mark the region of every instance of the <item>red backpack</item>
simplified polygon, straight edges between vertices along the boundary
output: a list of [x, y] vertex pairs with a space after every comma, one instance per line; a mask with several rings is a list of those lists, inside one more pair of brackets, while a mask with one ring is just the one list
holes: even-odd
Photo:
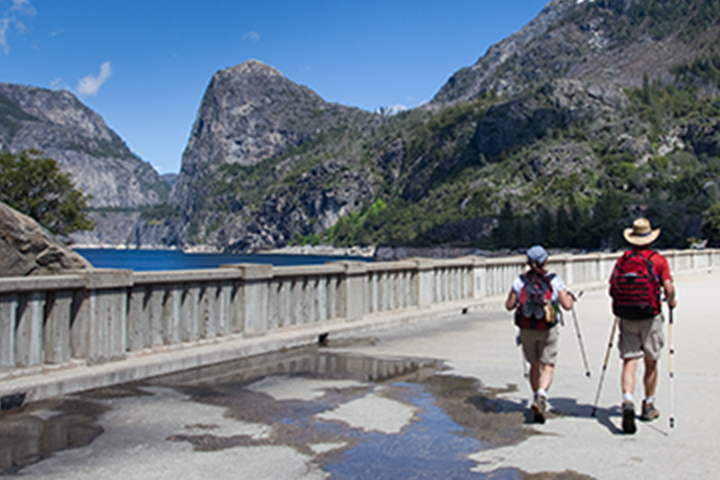
[[544, 275], [540, 275], [533, 272], [529, 272], [520, 276], [523, 282], [523, 287], [519, 296], [519, 305], [516, 310], [515, 315], [515, 324], [522, 329], [526, 329], [547, 330], [556, 324], [555, 311], [552, 304], [552, 291], [551, 282], [555, 274]]
[[639, 320], [652, 318], [660, 313], [660, 282], [657, 269], [650, 259], [658, 252], [650, 250], [648, 257], [635, 250], [628, 250], [617, 262], [613, 271], [610, 282], [610, 294], [612, 298], [612, 308], [615, 315], [622, 318]]

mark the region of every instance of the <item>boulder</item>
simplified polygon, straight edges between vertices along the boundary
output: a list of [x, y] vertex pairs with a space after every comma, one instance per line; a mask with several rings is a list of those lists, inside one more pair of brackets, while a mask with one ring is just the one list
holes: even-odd
[[69, 269], [89, 269], [93, 266], [82, 256], [57, 242], [52, 235], [31, 218], [0, 202], [0, 276], [21, 276], [57, 274]]

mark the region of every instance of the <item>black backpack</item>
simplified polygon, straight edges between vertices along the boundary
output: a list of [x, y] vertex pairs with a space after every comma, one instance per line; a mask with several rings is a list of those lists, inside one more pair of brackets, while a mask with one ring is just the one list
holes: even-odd
[[552, 304], [552, 288], [551, 283], [556, 274], [541, 275], [534, 272], [528, 272], [519, 276], [523, 282], [523, 287], [519, 295], [519, 304], [516, 310], [515, 317], [515, 323], [519, 328], [528, 329], [546, 330], [552, 327], [557, 323], [556, 319], [555, 310]]

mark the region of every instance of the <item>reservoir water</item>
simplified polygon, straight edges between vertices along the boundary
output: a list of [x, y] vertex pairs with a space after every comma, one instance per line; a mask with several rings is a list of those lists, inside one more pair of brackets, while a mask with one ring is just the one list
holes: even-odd
[[84, 257], [96, 268], [123, 269], [131, 269], [135, 271], [153, 271], [199, 269], [217, 268], [221, 265], [244, 263], [270, 264], [278, 266], [317, 265], [335, 261], [372, 261], [364, 257], [316, 255], [264, 254], [189, 253], [175, 250], [138, 250], [104, 249], [76, 249], [74, 250]]

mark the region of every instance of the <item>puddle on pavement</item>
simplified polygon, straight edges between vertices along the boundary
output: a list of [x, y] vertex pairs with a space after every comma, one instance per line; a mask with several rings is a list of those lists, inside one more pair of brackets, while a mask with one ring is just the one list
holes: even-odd
[[54, 452], [68, 448], [77, 448], [89, 445], [93, 440], [104, 432], [97, 420], [108, 408], [96, 402], [70, 398], [34, 403], [18, 411], [3, 412], [0, 416], [0, 475], [18, 473], [22, 467], [42, 460], [51, 456]]
[[[288, 446], [314, 459], [313, 463], [336, 479], [381, 479], [416, 478], [570, 480], [591, 478], [571, 471], [530, 475], [516, 469], [506, 468], [487, 473], [471, 472], [474, 462], [466, 457], [479, 450], [517, 444], [538, 432], [527, 424], [526, 405], [505, 399], [501, 394], [516, 391], [512, 384], [504, 389], [489, 389], [476, 379], [449, 375], [441, 362], [426, 359], [390, 358], [373, 358], [329, 351], [322, 348], [304, 348], [254, 357], [151, 379], [146, 381], [88, 392], [60, 400], [29, 405], [19, 411], [4, 413], [0, 418], [0, 474], [16, 474], [25, 466], [43, 460], [59, 450], [86, 446], [102, 433], [101, 416], [110, 408], [105, 400], [121, 397], [151, 395], [144, 387], [167, 387], [185, 394], [194, 402], [223, 408], [227, 417], [244, 422], [269, 426], [269, 434], [262, 436], [239, 435], [225, 436], [217, 434], [217, 425], [200, 423], [189, 419], [182, 432], [166, 438], [171, 442], [188, 442], [197, 451], [214, 451], [246, 446]], [[385, 424], [401, 421], [390, 430], [357, 426], [336, 413], [359, 403], [365, 402], [365, 414], [373, 406], [398, 408], [398, 418], [386, 418]], [[307, 396], [295, 395], [291, 388], [292, 382], [314, 386]], [[388, 412], [372, 411], [370, 417], [379, 417]]]

